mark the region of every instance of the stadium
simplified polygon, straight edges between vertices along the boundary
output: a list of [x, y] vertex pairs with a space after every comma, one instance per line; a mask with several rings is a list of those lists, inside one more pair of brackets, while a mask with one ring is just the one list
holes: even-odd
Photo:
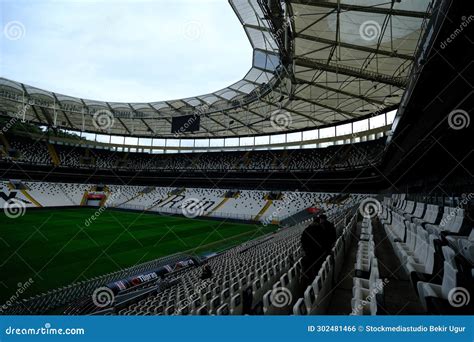
[[[251, 64], [243, 79], [204, 95], [147, 102], [94, 100], [37, 87], [10, 77], [0, 77], [0, 206], [0, 315], [70, 315], [131, 316], [212, 315], [460, 315], [473, 314], [473, 138], [470, 120], [474, 103], [473, 16], [461, 1], [447, 0], [284, 0], [229, 0], [227, 4], [240, 24], [238, 30], [251, 46]], [[3, 24], [2, 55], [7, 56], [11, 44], [21, 44], [24, 27], [13, 18]]]

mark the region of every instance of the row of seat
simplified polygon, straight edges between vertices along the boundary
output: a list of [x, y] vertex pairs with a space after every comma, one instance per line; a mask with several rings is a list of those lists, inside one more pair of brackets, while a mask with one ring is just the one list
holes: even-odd
[[[212, 279], [202, 283], [196, 288], [197, 279], [199, 268], [187, 272], [179, 276], [180, 281], [177, 286], [165, 290], [155, 297], [148, 298], [119, 311], [118, 314], [187, 315], [220, 315], [259, 314], [272, 315], [289, 314], [294, 303], [295, 294], [301, 293], [301, 273], [302, 269], [300, 240], [301, 232], [309, 222], [284, 231], [256, 249], [252, 248], [245, 250], [245, 254], [235, 253], [224, 255], [212, 261], [212, 268], [216, 274]], [[343, 261], [338, 252], [342, 246], [341, 242], [334, 247], [338, 249], [336, 261], [339, 269]], [[342, 220], [334, 218], [338, 223]], [[347, 231], [345, 237], [349, 239]], [[265, 255], [260, 255], [263, 250]]]
[[[189, 170], [212, 171], [228, 171], [232, 170], [247, 171], [308, 171], [326, 169], [326, 170], [352, 168], [357, 168], [377, 163], [384, 146], [384, 139], [378, 139], [374, 141], [363, 142], [353, 145], [331, 146], [327, 148], [297, 149], [288, 154], [286, 150], [258, 151], [242, 151], [211, 153], [150, 154], [151, 150], [146, 148], [141, 151], [130, 150], [133, 153], [59, 144], [51, 144], [49, 148], [55, 150], [59, 158], [60, 166], [65, 167], [81, 168], [146, 170], [167, 171], [182, 171]], [[13, 136], [9, 136], [11, 148], [0, 145], [5, 153], [0, 153], [0, 159], [28, 164], [52, 165], [53, 161], [47, 147], [47, 143], [40, 141], [35, 142], [29, 139]]]
[[[416, 209], [410, 214], [413, 208], [420, 208], [419, 204], [415, 205], [410, 201], [403, 201], [400, 197], [397, 201], [393, 199], [385, 199], [379, 217], [395, 253], [418, 295], [425, 312], [451, 312], [454, 308], [449, 302], [450, 292], [461, 286], [466, 286], [469, 293], [472, 284], [472, 261], [469, 266], [469, 260], [472, 256], [472, 244], [473, 232], [471, 227], [469, 236], [461, 236], [457, 235], [461, 230], [463, 218], [463, 209], [445, 207], [441, 222], [435, 225], [434, 213], [438, 210], [428, 206], [424, 216], [414, 216]], [[459, 258], [464, 263], [467, 259], [467, 271], [461, 273]], [[446, 221], [449, 214], [454, 225], [443, 225], [442, 220]], [[458, 243], [462, 244], [461, 248], [452, 248]], [[431, 223], [426, 222], [427, 217]], [[422, 211], [418, 210], [418, 214]]]
[[252, 313], [263, 314], [263, 298], [264, 293], [274, 288], [276, 282], [291, 288], [298, 277], [299, 268], [294, 265], [294, 261], [299, 259], [301, 252], [299, 244], [300, 235], [306, 224], [283, 230], [268, 238], [256, 240], [243, 244], [209, 260], [207, 264], [212, 270], [212, 276], [208, 279], [201, 279], [202, 266], [186, 270], [171, 277], [170, 282], [176, 282], [175, 285], [117, 311], [118, 315], [206, 315], [229, 314], [236, 315]]
[[[430, 232], [428, 233], [438, 235], [443, 231], [456, 234], [460, 233], [465, 226], [463, 226], [464, 218], [464, 209], [459, 206], [457, 207], [452, 207], [446, 206], [443, 208], [437, 205], [431, 204], [426, 204], [422, 202], [417, 202], [409, 200], [405, 200], [405, 194], [401, 195], [394, 195], [392, 198], [386, 197], [383, 204], [385, 206], [390, 206], [393, 212], [403, 216], [407, 220], [418, 225], [422, 226]], [[392, 212], [384, 213], [390, 215]], [[389, 217], [384, 218], [389, 220]]]
[[331, 299], [333, 287], [337, 280], [351, 245], [356, 224], [357, 216], [353, 215], [336, 241], [331, 254], [327, 256], [314, 280], [304, 291], [303, 297], [299, 298], [294, 305], [292, 310], [294, 315], [319, 315], [325, 313]]
[[[417, 217], [404, 211], [413, 207], [412, 201], [404, 201], [402, 195], [396, 195], [391, 198], [385, 198], [382, 207], [382, 214], [381, 219], [383, 223], [392, 222], [392, 220], [396, 220], [400, 221], [400, 217], [391, 218], [392, 213], [403, 216], [403, 219], [423, 228], [427, 231], [429, 235], [433, 235], [438, 239], [445, 241], [454, 249], [456, 253], [461, 254], [469, 262], [474, 263], [474, 236], [472, 223], [465, 219], [465, 209], [459, 207], [445, 207], [441, 210], [439, 206], [431, 204], [427, 204], [423, 216]], [[425, 206], [425, 203], [418, 202], [415, 207], [419, 208]], [[392, 210], [384, 210], [389, 207]]]
[[300, 281], [302, 270], [302, 257], [289, 269], [289, 271], [281, 276], [279, 281], [273, 284], [272, 289], [266, 291], [263, 297], [263, 315], [281, 315], [288, 314], [290, 309], [294, 303], [294, 298], [293, 294], [299, 292], [301, 283]]
[[382, 304], [383, 298], [383, 282], [379, 275], [378, 261], [375, 255], [375, 248], [371, 218], [365, 217], [361, 224], [361, 229], [356, 256], [356, 262], [354, 266], [355, 276], [353, 279], [353, 288], [352, 293], [353, 297], [351, 302], [352, 310], [351, 315], [366, 315], [364, 314], [376, 315], [378, 310], [378, 306]]

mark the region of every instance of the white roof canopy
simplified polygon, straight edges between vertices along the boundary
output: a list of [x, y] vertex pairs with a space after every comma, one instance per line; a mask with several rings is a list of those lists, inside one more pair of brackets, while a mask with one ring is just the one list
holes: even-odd
[[[94, 125], [93, 116], [97, 111], [108, 111], [115, 117], [114, 124], [105, 131], [110, 134], [150, 137], [172, 137], [171, 128], [172, 117], [198, 113], [200, 117], [200, 130], [192, 133], [183, 133], [183, 137], [236, 136], [266, 134], [324, 126], [383, 112], [396, 107], [399, 103], [410, 73], [416, 51], [430, 13], [429, 0], [390, 2], [379, 0], [292, 0], [281, 3], [277, 1], [269, 3], [279, 4], [281, 16], [267, 1], [251, 0], [228, 0], [240, 20], [253, 48], [253, 64], [244, 79], [213, 93], [190, 98], [149, 103], [105, 102], [72, 97], [47, 91], [9, 80], [0, 78], [0, 112], [13, 117], [22, 104], [29, 103], [24, 119], [35, 123], [82, 131], [103, 132]], [[282, 112], [290, 118], [283, 128], [269, 123], [276, 112]]]

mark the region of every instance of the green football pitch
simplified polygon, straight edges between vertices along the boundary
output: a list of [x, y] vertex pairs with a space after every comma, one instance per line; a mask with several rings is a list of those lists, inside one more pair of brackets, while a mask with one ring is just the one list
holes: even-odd
[[98, 210], [82, 208], [81, 209], [39, 210], [27, 210], [24, 216], [13, 219], [0, 213], [0, 305], [17, 293], [20, 285], [32, 278], [33, 282], [20, 297], [24, 298], [74, 282], [80, 281], [165, 256], [180, 252], [192, 254], [200, 254], [219, 251], [276, 230], [275, 226], [261, 226], [222, 221], [158, 215], [154, 214], [119, 211], [108, 209], [101, 212], [94, 221], [90, 220]]

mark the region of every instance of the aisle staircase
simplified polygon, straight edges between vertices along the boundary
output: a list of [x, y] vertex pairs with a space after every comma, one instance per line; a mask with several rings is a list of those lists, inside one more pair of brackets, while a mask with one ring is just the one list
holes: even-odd
[[48, 152], [49, 152], [51, 159], [52, 162], [54, 166], [59, 166], [60, 164], [60, 160], [55, 148], [53, 144], [47, 143]]
[[85, 206], [87, 204], [88, 194], [89, 196], [89, 191], [86, 190], [84, 193], [83, 197], [81, 201], [80, 206]]
[[262, 217], [272, 204], [273, 202], [273, 200], [267, 200], [266, 204], [264, 206], [254, 218], [254, 221], [259, 221], [261, 217]]
[[37, 207], [43, 207], [40, 203], [29, 194], [26, 189], [21, 189], [20, 191], [25, 197], [26, 198]]
[[10, 146], [6, 138], [3, 134], [0, 134], [0, 145], [3, 145], [3, 148], [0, 149], [0, 154], [3, 154], [5, 157], [8, 156], [8, 151], [10, 150]]

